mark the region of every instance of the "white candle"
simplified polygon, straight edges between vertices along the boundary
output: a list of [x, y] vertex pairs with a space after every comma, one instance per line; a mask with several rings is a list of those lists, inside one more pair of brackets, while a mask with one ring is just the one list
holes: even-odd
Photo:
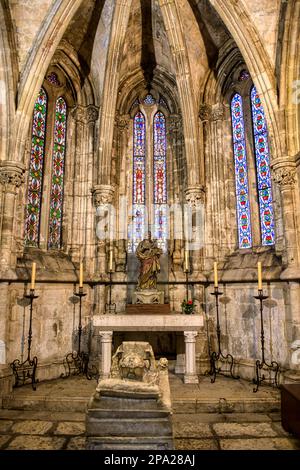
[[109, 272], [112, 272], [113, 270], [113, 251], [114, 250], [110, 249], [109, 256]]
[[258, 290], [262, 290], [262, 267], [261, 262], [258, 262], [257, 266], [258, 270]]
[[184, 271], [188, 272], [189, 270], [189, 251], [187, 250], [185, 250], [185, 258], [184, 267]]
[[34, 290], [35, 286], [36, 272], [36, 264], [34, 261], [32, 264], [31, 284], [31, 290]]
[[214, 262], [214, 287], [218, 287], [218, 279], [217, 266], [217, 262]]
[[84, 263], [80, 262], [80, 274], [79, 283], [79, 287], [82, 288], [83, 286], [83, 264]]

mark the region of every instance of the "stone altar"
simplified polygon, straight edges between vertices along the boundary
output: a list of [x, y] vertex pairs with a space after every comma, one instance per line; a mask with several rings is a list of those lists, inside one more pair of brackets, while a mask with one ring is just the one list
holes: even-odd
[[175, 370], [175, 373], [184, 374], [184, 383], [199, 383], [196, 367], [196, 353], [195, 349], [196, 339], [199, 330], [203, 327], [204, 321], [202, 315], [193, 315], [175, 314], [171, 313], [166, 315], [156, 315], [154, 316], [145, 314], [133, 315], [120, 314], [116, 315], [98, 315], [93, 317], [93, 325], [101, 330], [99, 332], [101, 339], [101, 377], [108, 377], [110, 373], [111, 361], [112, 340], [114, 331], [182, 331], [184, 335], [185, 349], [185, 355], [178, 354]]
[[168, 376], [168, 361], [163, 357], [156, 363], [151, 345], [146, 342], [123, 342], [117, 350], [112, 359], [109, 378], [100, 379], [95, 392], [88, 404], [86, 418], [86, 448], [90, 450], [126, 449], [173, 450], [173, 440], [171, 416], [171, 403]]

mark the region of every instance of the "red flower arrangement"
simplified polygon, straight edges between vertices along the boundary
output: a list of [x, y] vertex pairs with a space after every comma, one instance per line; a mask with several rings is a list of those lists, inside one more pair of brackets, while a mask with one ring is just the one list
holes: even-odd
[[194, 310], [195, 305], [193, 300], [188, 300], [184, 299], [181, 305], [182, 309], [185, 314], [192, 314]]

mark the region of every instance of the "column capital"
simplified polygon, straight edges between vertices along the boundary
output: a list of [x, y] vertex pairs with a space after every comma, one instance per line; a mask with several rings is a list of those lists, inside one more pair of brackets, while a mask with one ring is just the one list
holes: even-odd
[[95, 206], [97, 207], [101, 205], [111, 204], [113, 200], [115, 191], [115, 187], [112, 185], [108, 185], [102, 184], [100, 185], [95, 185], [92, 189], [93, 198]]
[[124, 115], [122, 115], [116, 114], [115, 121], [115, 123], [120, 130], [123, 131], [128, 129], [130, 120], [130, 116], [126, 114]]
[[110, 343], [112, 342], [113, 332], [114, 331], [100, 331], [99, 334], [101, 337], [101, 341], [102, 343], [107, 342], [105, 343]]
[[0, 183], [4, 186], [10, 191], [15, 192], [17, 188], [21, 186], [24, 182], [25, 166], [20, 162], [8, 161], [4, 161], [0, 163]]
[[223, 120], [224, 118], [224, 105], [221, 103], [217, 103], [213, 105], [207, 104], [201, 104], [199, 110], [199, 116], [200, 120], [204, 122], [207, 121], [214, 121]]
[[82, 123], [86, 124], [90, 122], [94, 122], [98, 119], [99, 113], [99, 108], [93, 105], [84, 106], [78, 105], [72, 110], [72, 114], [75, 120]]
[[275, 183], [277, 183], [281, 188], [288, 187], [288, 186], [292, 187], [295, 185], [296, 181], [296, 166], [294, 162], [288, 161], [290, 162], [284, 161], [279, 161], [272, 165], [272, 177]]
[[187, 203], [193, 207], [195, 207], [199, 204], [203, 204], [205, 199], [205, 190], [203, 185], [195, 185], [193, 186], [189, 186], [189, 187], [185, 189], [185, 194]]
[[184, 331], [184, 341], [187, 343], [195, 343], [196, 339], [196, 337], [198, 334], [198, 332], [196, 331]]

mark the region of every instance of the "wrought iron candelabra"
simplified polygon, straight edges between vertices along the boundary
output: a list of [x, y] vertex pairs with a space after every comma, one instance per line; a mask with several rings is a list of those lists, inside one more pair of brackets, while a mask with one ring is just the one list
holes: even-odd
[[109, 271], [109, 302], [105, 304], [105, 313], [116, 313], [116, 304], [114, 303], [112, 303], [112, 271]]
[[[218, 341], [217, 351], [210, 352], [210, 370], [208, 373], [211, 377], [211, 383], [214, 383], [216, 379], [216, 375], [218, 374], [226, 376], [229, 376], [234, 379], [238, 379], [241, 377], [233, 375], [234, 359], [231, 354], [223, 355], [221, 348], [221, 331], [219, 319], [219, 302], [218, 298], [224, 293], [218, 291], [218, 287], [214, 287], [214, 292], [210, 293], [215, 297], [217, 320], [216, 330], [217, 334], [217, 343]], [[220, 362], [227, 364], [229, 368], [222, 370], [221, 366], [219, 366]]]
[[35, 289], [30, 289], [30, 293], [23, 296], [30, 300], [30, 308], [29, 323], [28, 336], [27, 359], [21, 363], [20, 359], [15, 359], [10, 365], [13, 371], [15, 378], [15, 387], [21, 386], [31, 382], [32, 387], [35, 392], [36, 388], [36, 384], [38, 381], [36, 378], [36, 373], [38, 360], [37, 356], [31, 357], [32, 330], [32, 323], [33, 303], [34, 299], [37, 299], [38, 297], [35, 293]]
[[[258, 289], [258, 295], [253, 298], [260, 300], [260, 309], [261, 331], [261, 354], [262, 356], [261, 361], [256, 359], [256, 375], [253, 381], [255, 385], [252, 392], [257, 392], [259, 387], [262, 382], [279, 387], [278, 379], [280, 370], [279, 364], [275, 361], [272, 361], [269, 365], [265, 360], [264, 333], [263, 310], [263, 301], [269, 298], [263, 294], [263, 289]], [[266, 372], [270, 373], [268, 379], [265, 374]]]
[[83, 292], [83, 287], [79, 287], [79, 291], [74, 293], [75, 296], [79, 298], [79, 311], [78, 334], [78, 347], [77, 351], [74, 351], [67, 354], [65, 358], [65, 362], [67, 369], [67, 373], [60, 376], [66, 378], [72, 375], [85, 375], [88, 380], [95, 378], [97, 379], [99, 375], [99, 372], [95, 365], [89, 368], [89, 355], [87, 352], [81, 351], [82, 322], [82, 298], [86, 296], [87, 294]]

